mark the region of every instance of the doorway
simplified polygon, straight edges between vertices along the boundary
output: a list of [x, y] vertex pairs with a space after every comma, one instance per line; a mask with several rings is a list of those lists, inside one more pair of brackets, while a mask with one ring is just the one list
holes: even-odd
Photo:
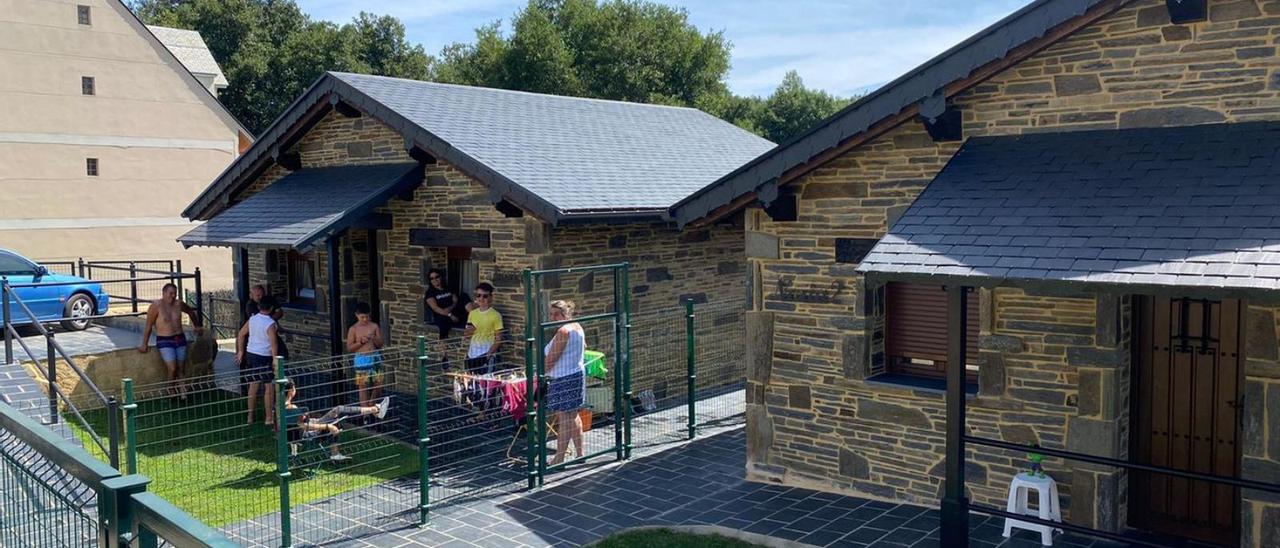
[[[1132, 447], [1135, 459], [1142, 463], [1207, 474], [1230, 477], [1239, 477], [1239, 392], [1242, 381], [1242, 303], [1236, 300], [1218, 301], [1163, 297], [1135, 297], [1134, 358], [1132, 385]], [[1132, 471], [1129, 495], [1129, 525], [1152, 532], [1235, 546], [1239, 531], [1238, 488], [1158, 474]]]

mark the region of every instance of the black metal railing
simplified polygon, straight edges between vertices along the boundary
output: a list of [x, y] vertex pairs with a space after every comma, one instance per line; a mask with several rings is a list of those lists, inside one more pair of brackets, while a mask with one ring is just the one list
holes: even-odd
[[179, 295], [184, 294], [184, 277], [174, 275], [183, 273], [181, 260], [86, 261], [81, 258], [77, 264], [80, 277], [92, 280], [102, 285], [111, 300], [128, 303], [134, 313], [139, 312], [139, 304], [144, 304], [160, 298], [164, 283], [159, 280], [168, 280], [177, 285]]

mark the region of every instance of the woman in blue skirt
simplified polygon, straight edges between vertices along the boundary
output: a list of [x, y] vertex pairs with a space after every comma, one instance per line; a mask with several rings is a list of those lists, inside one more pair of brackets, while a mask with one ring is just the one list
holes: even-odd
[[[585, 344], [583, 329], [579, 323], [573, 322], [561, 325], [544, 350], [548, 387], [546, 399], [547, 409], [556, 413], [558, 423], [556, 454], [549, 464], [553, 465], [563, 462], [571, 444], [575, 446], [577, 458], [584, 455], [582, 427], [579, 411], [583, 406], [585, 389], [584, 356]], [[556, 300], [550, 303], [549, 317], [552, 322], [572, 320], [575, 306], [571, 301]]]

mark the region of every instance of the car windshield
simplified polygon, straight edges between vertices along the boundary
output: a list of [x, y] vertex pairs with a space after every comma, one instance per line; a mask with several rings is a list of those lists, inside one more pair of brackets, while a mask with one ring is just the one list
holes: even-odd
[[0, 275], [30, 275], [34, 274], [33, 268], [29, 262], [13, 254], [0, 252]]

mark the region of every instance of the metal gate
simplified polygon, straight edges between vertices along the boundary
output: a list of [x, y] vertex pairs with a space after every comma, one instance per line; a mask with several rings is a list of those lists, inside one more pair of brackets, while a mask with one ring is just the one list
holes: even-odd
[[[617, 460], [629, 459], [631, 446], [630, 329], [629, 268], [628, 262], [595, 266], [538, 270], [526, 269], [523, 273], [525, 304], [525, 358], [526, 378], [538, 381], [526, 383], [526, 430], [532, 434], [534, 442], [528, 444], [527, 463], [529, 488], [544, 485], [546, 474], [569, 465], [610, 454]], [[584, 383], [584, 407], [577, 412], [583, 420], [583, 443], [577, 444], [578, 457], [549, 465], [547, 458], [548, 432], [555, 432], [556, 425], [548, 424], [547, 401], [549, 384], [544, 348], [559, 328], [570, 323], [577, 323], [583, 326], [604, 327], [613, 340], [602, 337], [586, 341], [584, 347], [604, 348], [606, 375], [602, 383], [594, 386]], [[548, 321], [547, 308], [564, 285], [579, 289], [569, 295], [583, 297], [611, 294], [611, 303], [599, 310], [584, 308], [587, 313], [571, 319]], [[562, 278], [590, 276], [591, 283], [565, 284]], [[595, 291], [596, 278], [601, 273], [609, 288]], [[593, 427], [598, 422], [603, 426], [612, 426], [612, 438]], [[609, 420], [599, 420], [597, 412], [609, 415]], [[557, 435], [556, 444], [570, 442]], [[603, 399], [590, 397], [590, 394], [605, 395]], [[591, 291], [581, 290], [590, 285]], [[591, 441], [589, 448], [582, 446]]]

